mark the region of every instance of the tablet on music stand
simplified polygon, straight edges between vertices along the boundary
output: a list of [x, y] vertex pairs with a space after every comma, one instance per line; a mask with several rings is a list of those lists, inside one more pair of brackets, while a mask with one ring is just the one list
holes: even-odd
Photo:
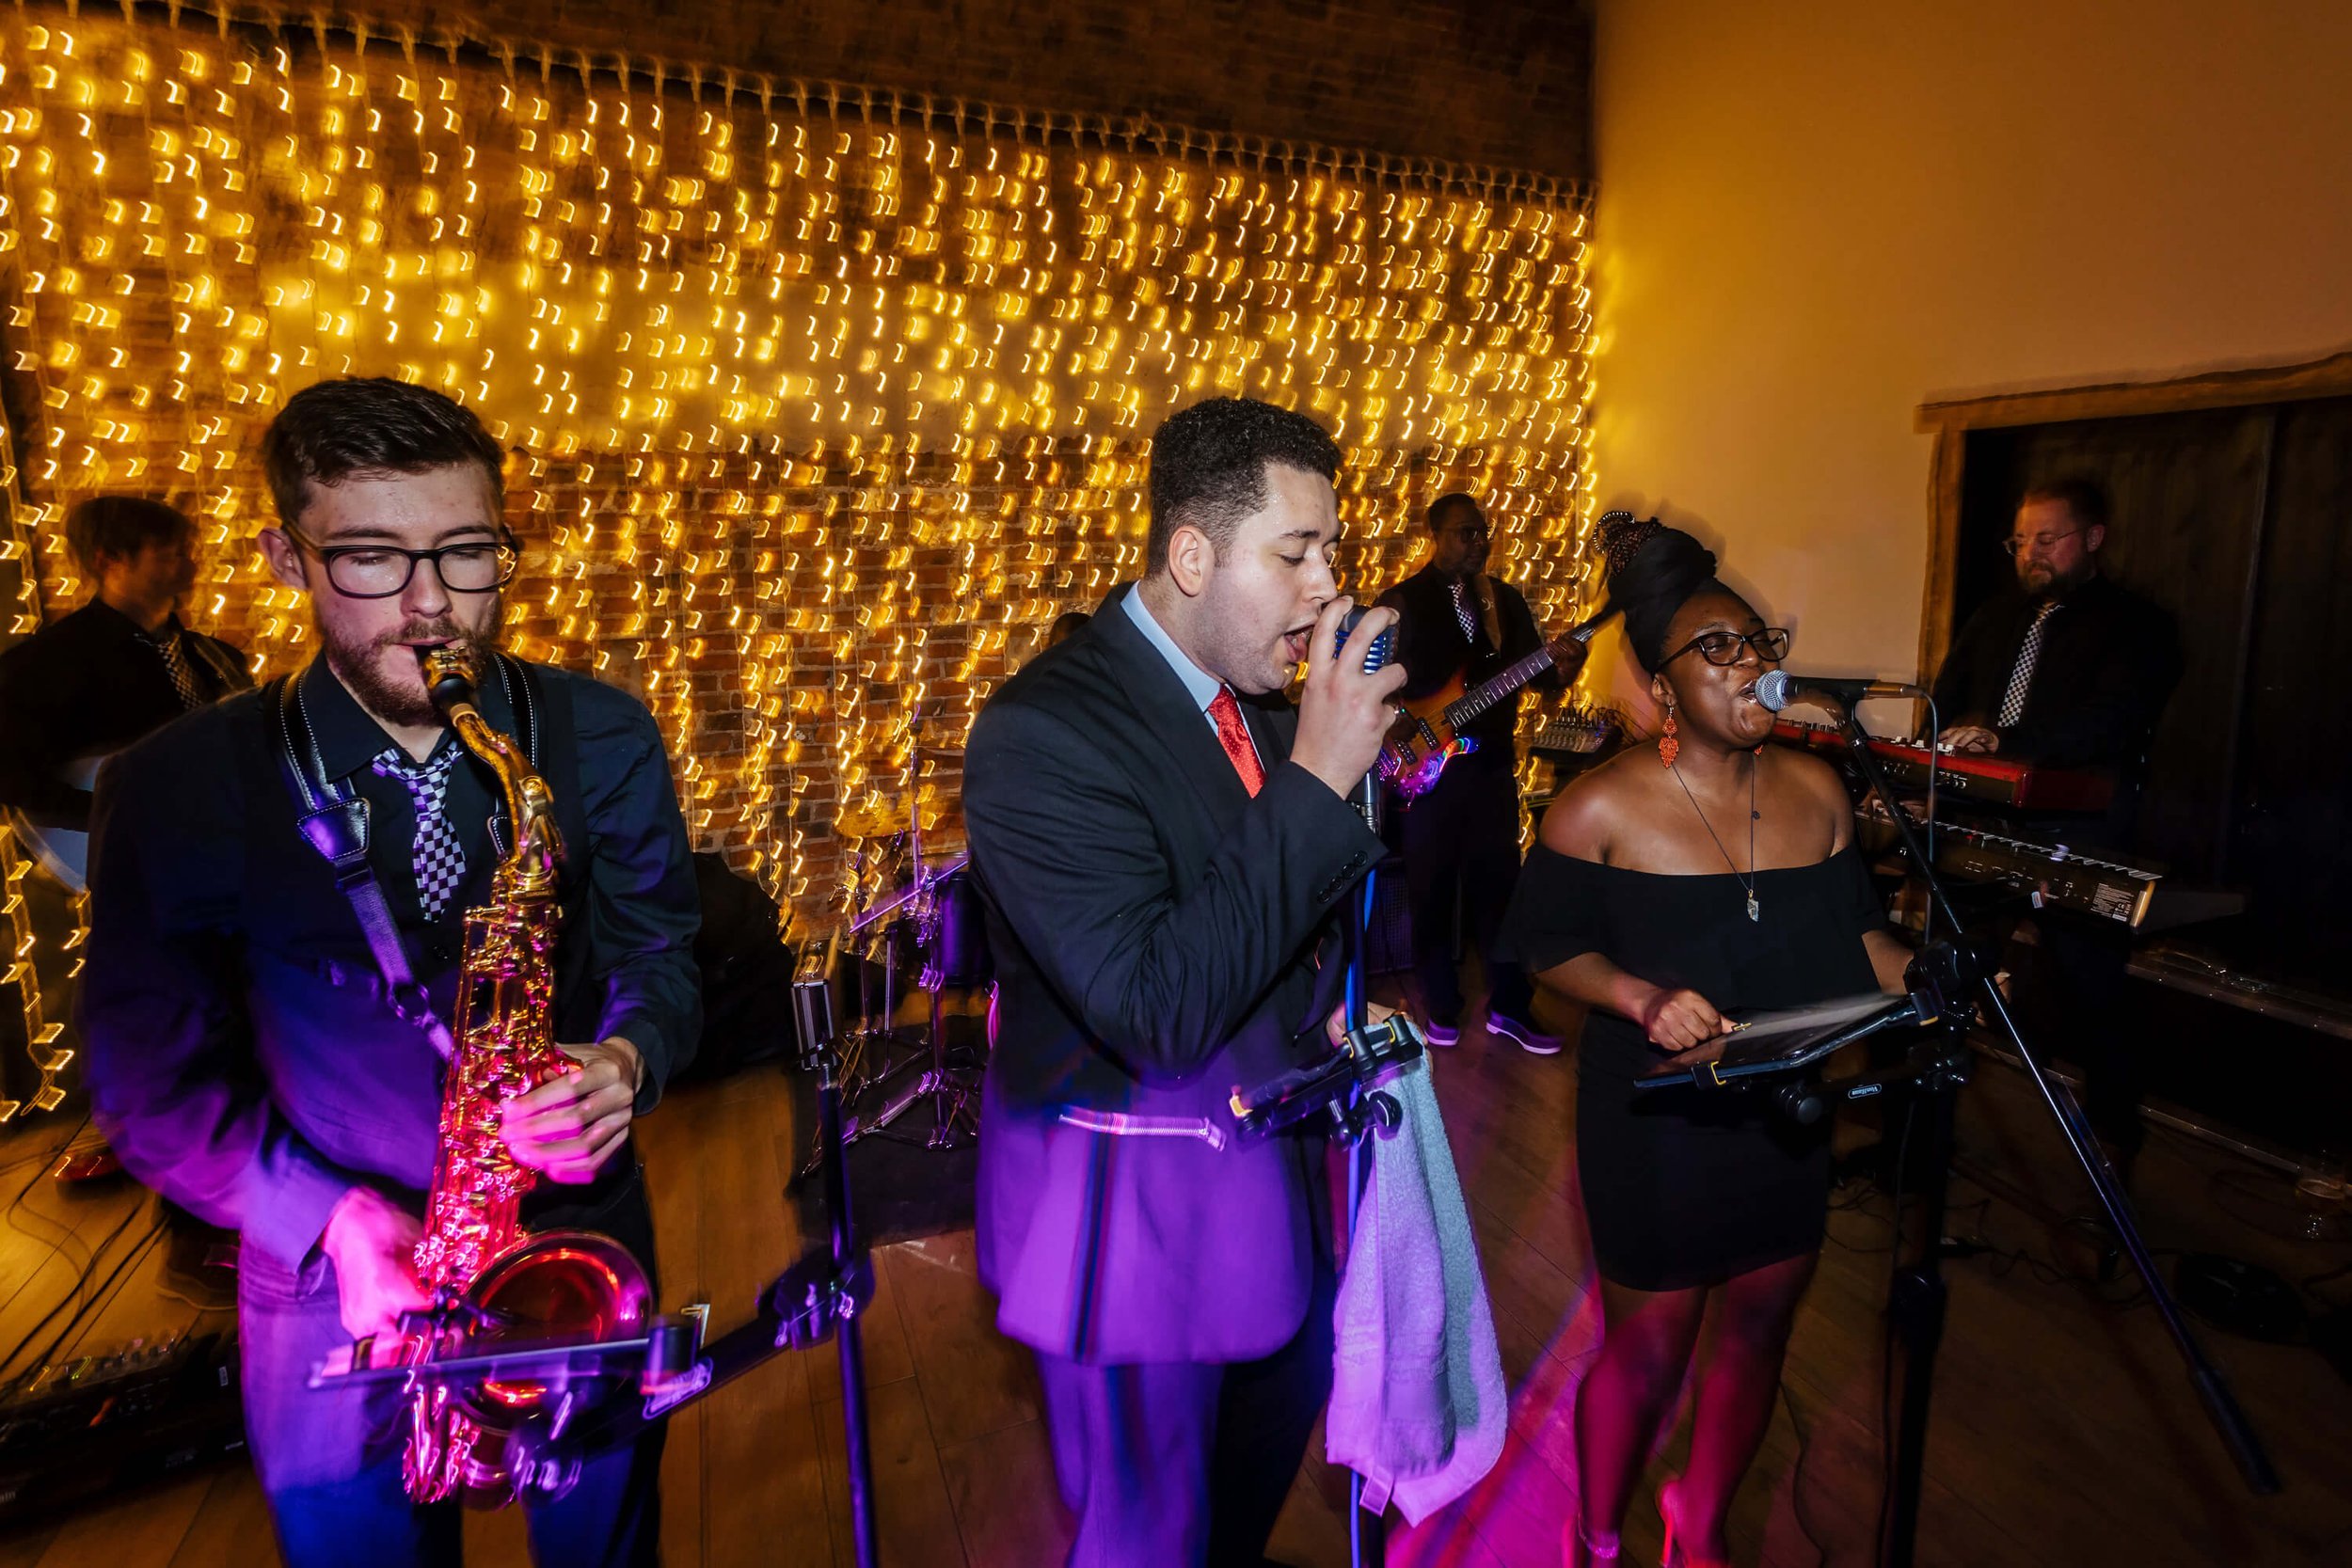
[[1823, 1059], [1843, 1047], [1883, 1029], [1919, 1022], [1922, 1014], [1914, 999], [1871, 992], [1797, 1008], [1758, 1011], [1732, 1018], [1734, 1036], [1718, 1060], [1688, 1067], [1662, 1061], [1636, 1082], [1636, 1087], [1647, 1089], [1688, 1085], [1721, 1087], [1746, 1078], [1790, 1074]]

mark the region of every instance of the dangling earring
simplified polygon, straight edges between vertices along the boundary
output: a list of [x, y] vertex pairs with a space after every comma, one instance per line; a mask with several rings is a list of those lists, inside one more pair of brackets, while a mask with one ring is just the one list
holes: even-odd
[[1660, 734], [1657, 744], [1661, 765], [1670, 768], [1674, 766], [1678, 752], [1679, 745], [1673, 709], [1667, 708], [1664, 724]]

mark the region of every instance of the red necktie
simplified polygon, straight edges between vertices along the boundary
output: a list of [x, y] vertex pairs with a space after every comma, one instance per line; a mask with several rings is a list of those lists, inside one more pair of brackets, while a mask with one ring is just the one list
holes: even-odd
[[1254, 798], [1263, 784], [1263, 768], [1234, 696], [1230, 688], [1221, 688], [1207, 710], [1215, 721], [1219, 740], [1249, 795]]

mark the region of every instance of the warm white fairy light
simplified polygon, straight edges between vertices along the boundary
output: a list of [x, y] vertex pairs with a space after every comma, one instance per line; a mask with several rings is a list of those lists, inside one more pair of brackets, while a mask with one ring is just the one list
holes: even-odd
[[205, 523], [204, 620], [278, 669], [308, 655], [299, 599], [270, 583], [245, 543], [269, 509], [249, 452], [287, 392], [326, 374], [400, 373], [459, 394], [516, 453], [510, 475], [531, 556], [510, 610], [517, 647], [633, 685], [664, 726], [693, 829], [798, 906], [826, 900], [840, 885], [839, 814], [902, 814], [907, 787], [952, 804], [956, 743], [991, 688], [1040, 646], [1048, 623], [1140, 568], [1147, 433], [1170, 409], [1213, 391], [1255, 394], [1311, 411], [1341, 436], [1348, 578], [1393, 581], [1420, 550], [1419, 511], [1446, 488], [1480, 493], [1505, 541], [1498, 554], [1549, 626], [1577, 609], [1591, 504], [1582, 193], [1536, 180], [1470, 173], [1439, 182], [1359, 157], [1304, 157], [1181, 132], [1071, 134], [999, 109], [985, 127], [917, 100], [497, 44], [373, 36], [310, 23], [230, 27], [160, 8], [131, 22], [30, 8], [0, 19], [0, 214], [16, 371], [39, 390], [0, 556], [23, 585], [0, 610], [12, 633], [84, 594], [59, 544], [64, 505], [100, 488], [170, 492]]

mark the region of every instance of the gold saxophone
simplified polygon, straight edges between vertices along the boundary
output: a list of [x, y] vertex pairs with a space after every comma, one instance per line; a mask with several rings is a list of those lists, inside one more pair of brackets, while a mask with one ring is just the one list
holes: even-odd
[[[554, 1044], [552, 1020], [559, 870], [564, 851], [549, 789], [511, 737], [491, 727], [473, 705], [479, 667], [473, 650], [453, 646], [425, 651], [421, 670], [433, 701], [469, 750], [500, 776], [513, 841], [495, 871], [490, 902], [468, 910], [452, 1060], [446, 1076], [434, 1180], [414, 1263], [431, 1304], [429, 1330], [411, 1338], [407, 1359], [485, 1349], [497, 1342], [612, 1337], [641, 1330], [651, 1316], [651, 1289], [639, 1261], [612, 1239], [584, 1231], [522, 1232], [517, 1207], [536, 1178], [512, 1157], [500, 1132], [503, 1102], [576, 1067]], [[504, 1435], [524, 1418], [546, 1412], [559, 1428], [589, 1388], [528, 1382], [485, 1382], [473, 1389], [424, 1385], [411, 1395], [411, 1431], [404, 1465], [407, 1492], [421, 1502], [457, 1495], [492, 1507], [513, 1499], [519, 1478], [509, 1473]]]

